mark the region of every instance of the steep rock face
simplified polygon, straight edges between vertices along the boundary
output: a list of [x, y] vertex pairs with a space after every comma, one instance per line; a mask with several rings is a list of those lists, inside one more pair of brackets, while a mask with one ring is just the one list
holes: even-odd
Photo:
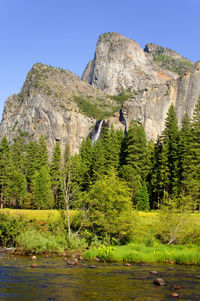
[[[197, 99], [200, 94], [200, 61], [192, 65], [192, 69], [179, 77], [174, 73], [161, 69], [158, 62], [153, 61], [155, 57], [159, 57], [157, 46], [153, 44], [148, 44], [148, 53], [143, 51], [137, 43], [118, 34], [103, 34], [99, 39], [94, 60], [89, 63], [84, 72], [83, 76], [84, 82], [75, 75], [69, 71], [40, 64], [35, 64], [28, 74], [21, 92], [8, 98], [5, 104], [2, 121], [0, 125], [0, 140], [5, 135], [11, 143], [18, 134], [24, 136], [27, 141], [39, 138], [41, 134], [47, 137], [48, 148], [51, 153], [56, 141], [60, 141], [63, 152], [67, 143], [70, 147], [71, 154], [78, 152], [82, 140], [90, 134], [94, 136], [99, 124], [114, 124], [115, 129], [127, 130], [132, 119], [144, 124], [148, 139], [156, 140], [157, 136], [164, 130], [165, 120], [170, 104], [174, 103], [180, 125], [183, 115], [187, 112], [192, 116]], [[167, 55], [180, 62], [183, 58], [170, 50]], [[106, 119], [104, 123], [99, 120]], [[110, 97], [107, 93], [113, 94]]]
[[182, 76], [176, 80], [169, 81], [164, 84], [158, 85], [153, 85], [141, 91], [136, 95], [124, 103], [122, 111], [124, 117], [126, 121], [127, 126], [130, 124], [131, 120], [136, 120], [140, 123], [143, 123], [147, 134], [148, 139], [152, 139], [155, 141], [158, 135], [160, 135], [163, 130], [165, 126], [165, 119], [170, 105], [172, 102], [175, 106], [179, 123], [179, 127], [183, 117], [186, 112], [191, 116], [193, 115], [194, 109], [198, 98], [200, 94], [200, 62], [197, 62], [193, 67], [191, 71], [186, 73]]
[[114, 95], [118, 94], [122, 90], [126, 89], [137, 90], [143, 89], [152, 84], [158, 84], [166, 82], [168, 80], [178, 78], [175, 73], [162, 69], [153, 63], [151, 56], [146, 55], [138, 43], [117, 33], [108, 33], [100, 36], [97, 45], [95, 55], [93, 60], [89, 62], [82, 76], [83, 80], [109, 94]]
[[9, 97], [5, 104], [2, 121], [0, 127], [0, 140], [5, 135], [10, 142], [18, 134], [23, 135], [27, 140], [39, 138], [41, 134], [47, 137], [47, 144], [48, 148], [51, 152], [56, 141], [60, 141], [62, 150], [64, 150], [67, 143], [70, 145], [71, 153], [73, 154], [78, 151], [82, 140], [88, 136], [91, 130], [96, 123], [95, 114], [107, 113], [111, 114], [109, 110], [117, 110], [118, 107], [115, 101], [106, 96], [99, 90], [89, 85], [82, 81], [75, 75], [71, 72], [36, 63], [28, 74], [22, 90], [19, 94]]

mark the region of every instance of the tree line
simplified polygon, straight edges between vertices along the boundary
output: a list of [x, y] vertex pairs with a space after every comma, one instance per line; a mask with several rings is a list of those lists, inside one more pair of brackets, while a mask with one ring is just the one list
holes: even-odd
[[[182, 120], [181, 128], [179, 130], [175, 107], [171, 105], [167, 114], [164, 130], [155, 143], [147, 140], [143, 125], [133, 121], [130, 126], [125, 136], [122, 130], [115, 131], [111, 124], [111, 128], [105, 127], [100, 139], [92, 144], [89, 137], [81, 143], [80, 153], [70, 157], [69, 146], [66, 146], [65, 154], [61, 153], [59, 142], [56, 142], [51, 159], [49, 159], [45, 137], [41, 136], [38, 141], [32, 141], [26, 144], [22, 135], [17, 136], [10, 145], [5, 137], [1, 140], [0, 147], [0, 207], [40, 209], [48, 209], [52, 208], [61, 209], [66, 207], [66, 197], [71, 208], [78, 207], [86, 195], [94, 199], [99, 195], [103, 199], [104, 183], [110, 182], [110, 194], [116, 197], [115, 190], [120, 189], [120, 183], [125, 183], [133, 205], [139, 210], [158, 209], [164, 198], [173, 197], [178, 199], [184, 197], [186, 202], [193, 202], [193, 208], [197, 210], [200, 199], [200, 99], [199, 97], [192, 119], [186, 113]], [[108, 179], [113, 179], [114, 187]], [[122, 202], [118, 203], [123, 206]]]

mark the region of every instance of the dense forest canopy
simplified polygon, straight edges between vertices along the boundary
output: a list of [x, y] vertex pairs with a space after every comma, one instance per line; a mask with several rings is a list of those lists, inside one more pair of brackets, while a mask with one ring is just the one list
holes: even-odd
[[[165, 128], [162, 135], [158, 137], [156, 143], [152, 141], [147, 141], [143, 125], [134, 121], [130, 124], [126, 137], [122, 131], [115, 131], [113, 127], [105, 127], [100, 139], [94, 143], [88, 138], [82, 142], [80, 153], [73, 156], [69, 155], [69, 149], [67, 145], [65, 154], [61, 153], [59, 142], [56, 142], [51, 160], [49, 160], [45, 137], [41, 136], [39, 140], [25, 144], [22, 132], [10, 145], [5, 136], [0, 143], [0, 207], [39, 209], [48, 209], [52, 208], [61, 209], [66, 207], [65, 199], [66, 187], [70, 198], [70, 209], [90, 206], [98, 208], [101, 204], [104, 211], [108, 210], [112, 211], [115, 206], [124, 207], [126, 211], [132, 206], [141, 211], [147, 211], [151, 209], [157, 209], [165, 198], [172, 197], [179, 198], [184, 197], [185, 202], [193, 202], [193, 208], [197, 210], [200, 199], [200, 100], [199, 98], [191, 121], [187, 114], [183, 117], [181, 129], [179, 129], [174, 105], [170, 106], [165, 123]], [[111, 196], [106, 206], [107, 198], [103, 196], [107, 184], [110, 190], [106, 193]], [[111, 186], [109, 178], [116, 184]], [[117, 195], [121, 196], [121, 201], [117, 201]], [[108, 203], [113, 204], [109, 209]], [[124, 205], [123, 198], [126, 200]]]

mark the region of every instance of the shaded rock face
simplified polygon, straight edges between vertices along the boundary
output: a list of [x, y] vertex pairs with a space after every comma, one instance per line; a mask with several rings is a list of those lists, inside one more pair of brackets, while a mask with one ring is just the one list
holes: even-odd
[[168, 80], [178, 78], [175, 73], [162, 69], [153, 63], [151, 56], [146, 55], [138, 43], [117, 33], [108, 33], [100, 36], [100, 37], [97, 43], [95, 55], [93, 60], [89, 62], [82, 76], [82, 80], [83, 80], [109, 94], [114, 95], [125, 89], [138, 90], [143, 89], [152, 84], [158, 84], [166, 82]]
[[132, 120], [136, 120], [140, 123], [144, 124], [145, 129], [148, 139], [152, 139], [155, 141], [158, 135], [164, 130], [166, 117], [169, 107], [173, 103], [176, 109], [179, 126], [181, 125], [181, 121], [186, 112], [188, 112], [189, 116], [193, 116], [194, 109], [198, 98], [200, 94], [200, 62], [197, 62], [193, 67], [191, 71], [186, 73], [182, 76], [176, 80], [169, 81], [164, 84], [158, 85], [153, 85], [140, 92], [135, 96], [124, 103], [122, 110], [122, 112], [128, 126]]

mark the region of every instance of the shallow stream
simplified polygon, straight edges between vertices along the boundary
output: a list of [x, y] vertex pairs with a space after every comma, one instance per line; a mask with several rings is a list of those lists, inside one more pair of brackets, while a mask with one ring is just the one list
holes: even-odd
[[[200, 300], [200, 279], [196, 278], [200, 273], [200, 266], [184, 266], [165, 264], [131, 264], [131, 266], [125, 266], [119, 263], [115, 263], [83, 262], [76, 266], [70, 266], [60, 257], [50, 257], [48, 258], [40, 257], [33, 263], [37, 263], [38, 267], [33, 269], [31, 266], [33, 262], [30, 257], [6, 255], [0, 255], [0, 300], [46, 300], [50, 301], [59, 300], [65, 300], [69, 301], [74, 300], [82, 301], [101, 300], [115, 301], [128, 300], [175, 300], [170, 295], [173, 291], [179, 294], [178, 300]], [[163, 278], [167, 286], [161, 287], [153, 284], [154, 278]], [[153, 275], [149, 273], [153, 270], [159, 271], [157, 276]], [[176, 291], [172, 290], [173, 285], [182, 287]]]

